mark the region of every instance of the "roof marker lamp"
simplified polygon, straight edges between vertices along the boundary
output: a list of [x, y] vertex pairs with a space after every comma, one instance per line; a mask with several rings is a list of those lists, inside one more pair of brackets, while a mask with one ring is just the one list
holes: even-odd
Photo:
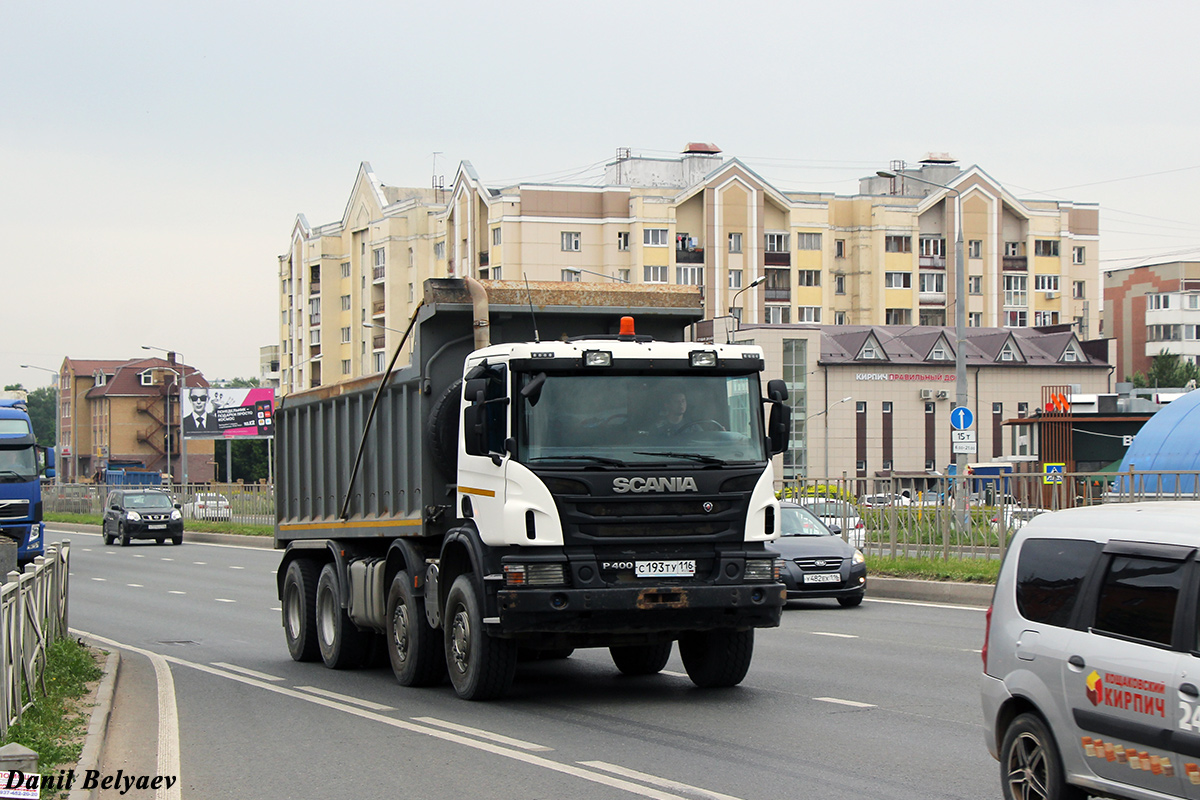
[[717, 366], [717, 355], [716, 351], [700, 350], [690, 352], [690, 366], [701, 368], [711, 368]]
[[612, 364], [612, 353], [608, 351], [585, 351], [583, 355], [584, 367], [610, 367]]

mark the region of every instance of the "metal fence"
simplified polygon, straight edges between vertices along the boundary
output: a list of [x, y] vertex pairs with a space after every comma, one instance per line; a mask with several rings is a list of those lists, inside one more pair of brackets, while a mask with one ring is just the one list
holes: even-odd
[[1001, 558], [1013, 533], [1035, 516], [1056, 510], [1107, 503], [1165, 500], [1200, 501], [1200, 472], [1154, 472], [1133, 471], [1122, 473], [1012, 473], [1005, 475], [967, 475], [967, 491], [961, 504], [955, 502], [953, 476], [872, 478], [811, 478], [780, 482], [777, 488], [780, 497], [828, 512], [822, 519], [841, 528], [844, 539], [861, 544], [864, 553], [886, 557], [965, 558]]
[[[184, 518], [250, 524], [273, 525], [275, 520], [275, 488], [268, 484], [233, 484], [191, 485], [185, 488], [176, 486], [169, 489], [175, 501], [181, 505]], [[132, 490], [144, 487], [132, 486], [107, 486], [100, 484], [63, 484], [43, 487], [43, 504], [45, 512], [79, 514], [97, 516], [104, 514], [104, 504], [110, 490], [118, 488]]]
[[69, 540], [46, 546], [46, 555], [37, 558], [20, 573], [10, 572], [0, 591], [0, 674], [4, 689], [0, 702], [0, 737], [9, 729], [32, 704], [39, 691], [43, 696], [46, 692], [44, 676], [48, 644], [68, 635], [68, 594], [70, 551]]

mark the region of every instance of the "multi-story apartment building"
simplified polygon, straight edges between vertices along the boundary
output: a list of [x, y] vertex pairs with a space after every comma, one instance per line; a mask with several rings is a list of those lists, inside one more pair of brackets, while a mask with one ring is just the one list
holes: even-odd
[[[709, 317], [731, 316], [747, 323], [813, 323], [839, 325], [951, 325], [956, 300], [964, 297], [971, 327], [1026, 327], [1071, 324], [1081, 339], [1098, 333], [1098, 207], [1089, 204], [1019, 199], [977, 167], [962, 169], [947, 157], [930, 157], [913, 169], [893, 163], [894, 178], [867, 177], [854, 197], [781, 190], [713, 145], [692, 143], [679, 158], [641, 158], [620, 150], [599, 185], [520, 184], [490, 188], [465, 161], [449, 189], [403, 189], [382, 185], [364, 163], [342, 219], [315, 228], [298, 216], [288, 252], [279, 258], [282, 393], [381, 371], [428, 277], [470, 275], [484, 280], [589, 281], [701, 285]], [[955, 286], [954, 245], [961, 203], [967, 286]]]
[[1104, 272], [1104, 332], [1117, 341], [1116, 372], [1120, 380], [1126, 380], [1135, 373], [1148, 373], [1153, 358], [1163, 352], [1180, 355], [1184, 359], [1200, 366], [1200, 261], [1175, 261], [1164, 263], [1109, 270]]

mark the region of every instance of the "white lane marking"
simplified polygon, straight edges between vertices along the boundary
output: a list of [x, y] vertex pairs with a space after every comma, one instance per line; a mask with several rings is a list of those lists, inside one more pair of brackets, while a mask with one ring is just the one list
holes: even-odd
[[186, 592], [178, 590], [169, 590], [170, 595], [171, 594], [178, 595], [184, 595], [187, 593]]
[[230, 565], [229, 569], [242, 570], [246, 568], [244, 566], [236, 565]]
[[261, 680], [277, 682], [285, 680], [283, 678], [274, 676], [268, 674], [224, 662], [212, 662], [212, 666], [228, 670], [250, 676]]
[[235, 603], [236, 601], [237, 600], [222, 598], [215, 598], [216, 602], [229, 603]]
[[142, 554], [133, 554], [133, 557], [136, 558], [144, 558], [146, 557]]
[[91, 578], [93, 581], [102, 582], [106, 582], [107, 579], [102, 577], [93, 577]]
[[144, 588], [144, 586], [140, 584], [136, 584], [130, 583], [125, 585], [128, 587], [133, 588]]
[[985, 613], [987, 609], [982, 607], [917, 601], [898, 600], [871, 598], [866, 598], [867, 602], [889, 604], [918, 606], [923, 607], [970, 611], [981, 613]]
[[172, 562], [176, 559], [168, 557], [167, 557], [163, 557], [159, 560], [170, 562]]
[[275, 607], [270, 609], [271, 611], [276, 612], [281, 612], [281, 607]]
[[[265, 551], [271, 551], [272, 547], [260, 547], [243, 545], [225, 544], [201, 542], [194, 542], [189, 539], [188, 544], [192, 546], [199, 546], [250, 550]], [[47, 530], [48, 535], [50, 533], [68, 536], [78, 535], [91, 536], [102, 536], [99, 532], [95, 533], [83, 531]], [[270, 540], [270, 537], [261, 537], [265, 540]], [[114, 552], [112, 551], [102, 551], [105, 552]]]
[[662, 670], [659, 674], [665, 675], [682, 678], [687, 678], [686, 673], [675, 672], [677, 671]]
[[976, 654], [982, 654], [982, 649], [974, 649], [966, 648], [961, 651]]
[[531, 751], [552, 751], [553, 748], [509, 737], [499, 734], [430, 717], [415, 717], [416, 721], [466, 734]]
[[642, 781], [666, 789], [683, 792], [698, 797], [713, 800], [739, 800], [732, 796], [693, 786], [680, 782], [658, 777], [601, 761], [577, 762], [584, 766], [601, 770], [625, 777]]
[[842, 699], [829, 697], [816, 697], [812, 699], [819, 701], [859, 708], [876, 708], [874, 704], [865, 703]]
[[[451, 732], [380, 714], [325, 698], [228, 672], [203, 664], [188, 661], [172, 656], [157, 656], [169, 663], [187, 667], [216, 676], [353, 715], [394, 728], [428, 736], [457, 744], [623, 791], [653, 800], [689, 800], [682, 796], [643, 786], [574, 765], [557, 762], [545, 757], [467, 737]], [[74, 631], [81, 635], [90, 637], [108, 645], [148, 654], [149, 652], [81, 631]]]
[[194, 565], [207, 565], [207, 562], [197, 561], [193, 562]]
[[860, 636], [855, 635], [831, 632], [811, 631], [811, 635], [825, 636], [830, 637], [850, 639], [856, 639]]
[[373, 702], [311, 686], [297, 686], [296, 689], [342, 702], [358, 706], [374, 711], [390, 711], [395, 710], [394, 707], [375, 703]]
[[[173, 678], [167, 658], [152, 651], [127, 645], [83, 631], [74, 632], [103, 644], [147, 656], [154, 668], [157, 686], [158, 730], [158, 753], [157, 766], [159, 775], [180, 777], [179, 737], [178, 716]], [[181, 800], [181, 782], [177, 780], [169, 787], [159, 787], [155, 793], [155, 800]]]

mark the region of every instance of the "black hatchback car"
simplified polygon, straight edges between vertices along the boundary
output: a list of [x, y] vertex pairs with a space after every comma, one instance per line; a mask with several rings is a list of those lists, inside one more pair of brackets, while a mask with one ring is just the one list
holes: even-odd
[[843, 608], [861, 605], [865, 594], [867, 573], [863, 554], [836, 534], [808, 509], [795, 503], [781, 502], [781, 537], [769, 545], [785, 559], [782, 579], [787, 589], [787, 599], [835, 598]]
[[117, 539], [123, 546], [129, 544], [132, 539], [154, 539], [161, 545], [169, 537], [174, 545], [182, 544], [183, 537], [183, 520], [180, 505], [173, 502], [171, 496], [165, 491], [153, 489], [112, 490], [107, 498], [102, 528], [104, 543], [109, 546]]

